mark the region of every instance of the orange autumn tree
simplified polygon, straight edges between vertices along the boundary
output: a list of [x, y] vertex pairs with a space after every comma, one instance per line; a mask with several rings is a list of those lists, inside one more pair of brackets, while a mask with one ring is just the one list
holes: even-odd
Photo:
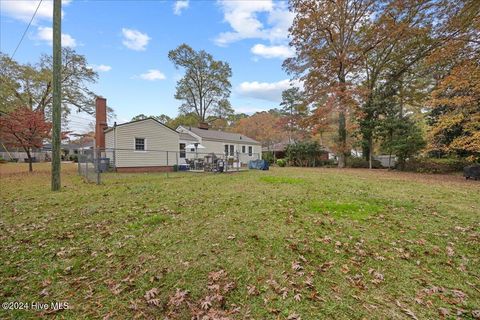
[[427, 138], [427, 151], [438, 156], [453, 155], [467, 158], [471, 160], [480, 160], [480, 53], [479, 48], [480, 20], [478, 16], [480, 5], [479, 1], [466, 1], [470, 6], [465, 6], [465, 10], [449, 23], [455, 27], [460, 26], [464, 31], [457, 37], [450, 40], [445, 45], [434, 52], [429, 59], [429, 63], [437, 67], [437, 82], [432, 92], [428, 105], [430, 109], [427, 121], [429, 128]]
[[358, 100], [353, 97], [355, 93], [354, 80], [359, 74], [359, 64], [363, 55], [374, 47], [376, 42], [371, 43], [363, 37], [363, 30], [369, 23], [369, 18], [373, 16], [376, 1], [372, 0], [290, 0], [290, 9], [296, 14], [292, 26], [289, 30], [291, 40], [290, 45], [295, 48], [296, 55], [284, 61], [284, 67], [293, 77], [302, 81], [308, 103], [314, 103], [325, 96], [330, 107], [337, 115], [338, 133], [336, 139], [336, 149], [338, 153], [338, 166], [343, 168], [350, 149], [347, 140], [351, 134], [348, 130], [351, 112]]
[[43, 110], [33, 111], [25, 107], [21, 107], [4, 116], [0, 117], [0, 140], [8, 146], [12, 147], [21, 148], [26, 152], [29, 162], [29, 171], [33, 172], [31, 151], [35, 148], [41, 148], [43, 145], [43, 140], [49, 136], [51, 131], [52, 124], [45, 121]]
[[262, 143], [262, 146], [268, 147], [274, 144], [285, 140], [287, 135], [282, 129], [280, 123], [280, 116], [267, 112], [258, 112], [249, 117], [241, 119], [238, 122], [231, 131], [243, 134]]
[[432, 152], [439, 152], [449, 154], [456, 154], [462, 156], [466, 156], [473, 160], [480, 160], [480, 54], [476, 58], [463, 61], [451, 69], [449, 74], [440, 81], [432, 93], [432, 97], [430, 101], [432, 109], [431, 111], [432, 119], [430, 129], [428, 136], [428, 150]]

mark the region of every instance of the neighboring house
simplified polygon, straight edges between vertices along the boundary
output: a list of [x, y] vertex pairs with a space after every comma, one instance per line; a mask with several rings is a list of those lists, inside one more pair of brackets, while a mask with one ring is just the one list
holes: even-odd
[[[86, 150], [93, 150], [93, 141], [82, 144], [64, 143], [61, 144], [61, 155], [62, 159], [67, 161], [70, 159], [70, 155], [85, 151]], [[4, 159], [9, 160], [18, 159], [18, 161], [24, 161], [24, 159], [27, 159], [27, 155], [25, 151], [21, 148], [7, 148], [7, 150], [1, 142], [0, 145], [0, 156]], [[51, 143], [45, 143], [42, 148], [38, 149], [31, 149], [31, 155], [37, 162], [50, 161], [51, 159], [52, 147]]]
[[177, 156], [179, 148], [179, 136], [178, 132], [166, 126], [153, 118], [149, 118], [113, 126], [104, 130], [105, 134], [105, 139], [106, 157], [110, 158], [111, 165], [115, 166], [118, 171], [168, 171], [177, 161]]
[[259, 142], [240, 134], [213, 130], [209, 130], [205, 125], [201, 128], [179, 127], [175, 130], [152, 118], [149, 118], [113, 126], [104, 130], [105, 136], [105, 156], [109, 158], [111, 164], [119, 171], [170, 171], [174, 164], [184, 164], [191, 159], [198, 158], [202, 159], [206, 156], [213, 153], [219, 157], [227, 157], [235, 160], [235, 165], [238, 165], [236, 161], [237, 156], [241, 165], [247, 165], [248, 161], [261, 158], [261, 146]]
[[375, 161], [376, 160], [380, 161], [381, 165], [386, 168], [394, 168], [396, 165], [398, 160], [396, 156], [394, 155], [375, 155], [372, 157]]
[[[262, 151], [260, 143], [242, 134], [208, 129], [208, 126], [202, 124], [197, 128], [180, 126], [176, 129], [186, 140], [181, 140], [190, 144], [193, 138], [204, 148], [195, 150], [193, 148], [187, 151], [186, 157], [187, 159], [195, 156], [195, 152], [203, 154], [215, 153], [217, 156], [224, 155], [234, 159], [238, 156], [241, 165], [246, 165], [251, 160], [261, 159], [261, 153]], [[187, 141], [187, 135], [191, 137]]]
[[267, 153], [271, 153], [273, 156], [273, 160], [276, 161], [276, 159], [282, 159], [286, 157], [286, 149], [289, 143], [285, 142], [278, 142], [280, 143], [275, 143], [266, 147], [262, 147], [262, 152]]

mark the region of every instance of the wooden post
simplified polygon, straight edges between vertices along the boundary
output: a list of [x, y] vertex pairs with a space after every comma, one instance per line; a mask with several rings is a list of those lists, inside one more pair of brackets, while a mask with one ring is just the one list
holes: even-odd
[[53, 98], [52, 121], [53, 125], [52, 130], [52, 168], [51, 185], [52, 191], [58, 191], [61, 187], [61, 178], [60, 174], [61, 166], [61, 149], [61, 77], [62, 56], [61, 47], [61, 0], [54, 0], [53, 9]]

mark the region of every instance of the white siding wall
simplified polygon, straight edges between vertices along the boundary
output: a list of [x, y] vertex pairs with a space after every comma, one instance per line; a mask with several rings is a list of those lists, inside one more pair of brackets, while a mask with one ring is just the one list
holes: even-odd
[[[115, 157], [117, 167], [134, 167], [157, 166], [170, 166], [176, 164], [177, 153], [179, 150], [179, 138], [178, 133], [160, 124], [153, 120], [148, 120], [136, 122], [119, 126], [115, 129], [107, 133], [107, 140], [113, 139], [113, 134], [116, 129], [116, 144]], [[145, 151], [135, 151], [135, 138], [145, 138]], [[107, 142], [107, 148], [111, 145]], [[168, 156], [166, 151], [169, 151]]]
[[116, 166], [115, 165], [115, 156], [113, 150], [115, 148], [114, 143], [114, 130], [112, 130], [105, 133], [105, 140], [106, 154], [105, 156], [110, 159], [110, 165]]
[[[244, 143], [240, 143], [224, 141], [219, 141], [207, 140], [203, 139], [202, 145], [207, 148], [199, 150], [203, 153], [210, 153], [212, 152], [218, 154], [225, 154], [225, 146], [226, 144], [230, 145], [234, 145], [234, 149], [235, 155], [237, 151], [241, 154], [239, 155], [241, 163], [247, 164], [249, 160], [254, 160], [261, 159], [261, 146], [259, 145]], [[251, 157], [248, 153], [248, 148], [250, 145], [252, 148], [252, 154]], [[245, 146], [245, 153], [242, 153], [242, 146]]]

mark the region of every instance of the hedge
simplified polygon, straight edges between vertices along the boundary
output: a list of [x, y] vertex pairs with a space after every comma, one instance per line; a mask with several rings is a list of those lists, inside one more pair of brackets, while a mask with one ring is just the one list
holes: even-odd
[[465, 159], [451, 158], [421, 158], [417, 159], [408, 160], [405, 164], [403, 171], [409, 171], [423, 173], [450, 173], [462, 171], [464, 167], [473, 164]]

